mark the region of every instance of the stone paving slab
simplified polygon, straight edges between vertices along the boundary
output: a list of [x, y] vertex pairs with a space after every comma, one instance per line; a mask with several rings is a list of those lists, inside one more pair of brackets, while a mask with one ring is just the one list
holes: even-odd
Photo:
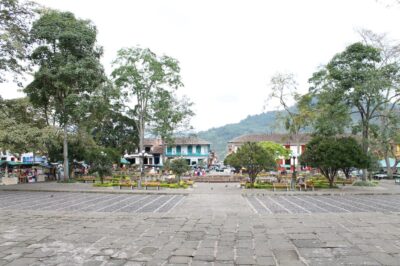
[[300, 213], [333, 213], [371, 212], [400, 212], [400, 195], [372, 195], [374, 196], [358, 195], [332, 196], [303, 196], [252, 196], [246, 197], [247, 201], [254, 212], [258, 214], [266, 214], [287, 213], [291, 214]]
[[64, 192], [87, 193], [98, 193], [121, 194], [178, 194], [187, 195], [193, 190], [192, 188], [184, 189], [179, 189], [159, 188], [161, 189], [154, 188], [142, 189], [140, 190], [136, 188], [132, 190], [124, 187], [121, 190], [118, 186], [112, 187], [94, 187], [92, 183], [68, 183], [46, 182], [40, 182], [38, 183], [28, 183], [12, 185], [6, 185], [0, 186], [0, 191], [20, 191], [43, 192]]
[[0, 261], [2, 265], [184, 265], [397, 265], [400, 257], [400, 230], [399, 225], [400, 215], [396, 213], [378, 215], [371, 213], [288, 214], [260, 215], [207, 214], [189, 217], [172, 213], [168, 215], [140, 213], [136, 215], [117, 213], [110, 215], [106, 213], [96, 213], [72, 212], [0, 210]]
[[61, 211], [100, 212], [127, 212], [131, 213], [150, 212], [168, 212], [183, 202], [186, 196], [182, 195], [163, 195], [159, 194], [155, 195], [134, 195], [122, 194], [92, 193], [36, 192], [24, 192], [0, 191], [0, 209], [9, 210], [38, 210]]
[[[283, 197], [259, 197], [250, 200], [259, 203], [258, 207], [249, 202], [249, 198], [235, 192], [233, 187], [209, 185], [199, 186], [200, 193], [194, 193], [187, 196], [177, 195], [136, 195], [101, 193], [84, 193], [0, 192], [0, 265], [223, 265], [400, 265], [400, 211], [377, 211], [374, 207], [387, 206], [399, 197], [376, 196], [360, 197], [352, 194], [337, 203], [337, 198], [311, 196]], [[255, 213], [253, 209], [262, 208], [262, 204], [284, 210], [279, 204], [292, 212]], [[162, 211], [161, 206], [174, 196], [185, 198], [175, 207]], [[55, 203], [46, 205], [37, 200], [35, 209], [27, 207], [40, 196]], [[303, 207], [310, 212], [295, 207], [301, 202], [298, 198], [314, 203], [313, 207]], [[325, 205], [317, 205], [318, 200], [331, 204], [332, 211]], [[110, 212], [114, 207], [113, 203], [121, 207], [120, 211]], [[371, 199], [378, 205], [369, 205]], [[136, 200], [138, 204], [126, 205]], [[347, 212], [337, 210], [349, 208]]]

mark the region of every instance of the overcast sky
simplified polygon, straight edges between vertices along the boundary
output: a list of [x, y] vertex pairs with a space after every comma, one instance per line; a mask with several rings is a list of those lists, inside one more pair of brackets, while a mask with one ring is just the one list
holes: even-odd
[[[120, 48], [138, 45], [149, 48], [158, 54], [165, 54], [180, 60], [182, 79], [186, 87], [180, 89], [180, 94], [185, 94], [194, 102], [196, 115], [191, 121], [195, 129], [202, 130], [240, 121], [248, 115], [262, 113], [265, 99], [269, 93], [268, 86], [271, 76], [277, 72], [293, 72], [299, 84], [300, 93], [308, 90], [307, 80], [320, 65], [327, 63], [334, 54], [341, 51], [348, 45], [359, 40], [357, 29], [366, 28], [378, 33], [387, 33], [391, 38], [400, 40], [400, 5], [386, 6], [389, 1], [363, 0], [276, 0], [272, 1], [258, 0], [132, 0], [95, 1], [83, 0], [36, 0], [40, 4], [55, 9], [72, 11], [77, 17], [92, 20], [98, 29], [98, 43], [104, 47], [105, 54], [102, 61], [109, 74], [111, 69], [111, 62]], [[0, 93], [5, 98], [14, 98], [22, 95], [15, 86], [8, 84], [0, 84]], [[266, 110], [275, 109], [272, 103]]]

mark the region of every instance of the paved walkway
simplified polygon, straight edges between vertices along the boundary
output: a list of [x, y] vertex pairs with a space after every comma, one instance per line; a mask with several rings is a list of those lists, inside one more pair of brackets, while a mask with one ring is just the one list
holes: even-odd
[[[348, 196], [343, 198], [332, 196], [277, 196], [241, 196], [241, 190], [230, 184], [201, 184], [188, 195], [134, 195], [102, 193], [20, 192], [0, 191], [0, 265], [226, 265], [400, 265], [400, 215], [398, 211], [399, 195]], [[130, 205], [134, 211], [128, 212], [118, 211], [110, 213], [112, 203], [129, 210], [128, 203], [141, 199], [144, 203]], [[161, 205], [178, 198], [183, 198], [177, 206], [162, 210]], [[38, 203], [39, 197], [50, 198], [49, 205]], [[310, 199], [311, 206], [302, 205], [297, 199]], [[302, 214], [296, 204], [310, 211]], [[29, 204], [35, 204], [41, 208], [29, 209]], [[92, 208], [87, 202], [91, 200], [96, 207]], [[132, 206], [142, 206], [142, 212]], [[342, 212], [332, 206], [348, 210]], [[73, 209], [74, 202], [81, 207]], [[146, 205], [150, 208], [145, 212]]]

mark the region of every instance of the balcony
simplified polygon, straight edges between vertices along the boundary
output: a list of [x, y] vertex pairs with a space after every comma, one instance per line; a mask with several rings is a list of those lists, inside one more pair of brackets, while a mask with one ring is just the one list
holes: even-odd
[[178, 157], [182, 156], [191, 157], [208, 157], [209, 155], [209, 153], [184, 153], [182, 152], [178, 153], [166, 152], [165, 155], [171, 157]]

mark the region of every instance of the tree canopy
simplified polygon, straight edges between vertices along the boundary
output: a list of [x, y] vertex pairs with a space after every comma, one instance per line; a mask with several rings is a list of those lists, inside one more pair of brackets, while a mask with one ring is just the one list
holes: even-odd
[[170, 160], [168, 166], [168, 167], [177, 177], [180, 182], [180, 177], [191, 169], [190, 165], [188, 165], [187, 160], [182, 158], [175, 158], [177, 159]]
[[21, 3], [17, 0], [2, 0], [0, 3], [0, 83], [1, 83], [7, 80], [6, 75], [11, 74], [16, 82], [20, 85], [19, 78], [28, 67], [26, 60], [30, 45], [29, 32], [30, 27], [35, 14], [34, 9], [36, 5], [32, 2], [25, 2]]
[[268, 141], [263, 141], [259, 143], [259, 145], [268, 151], [273, 155], [275, 159], [279, 159], [280, 157], [284, 157], [286, 160], [289, 156], [290, 158], [291, 153], [290, 150], [287, 149], [280, 144], [274, 142]]
[[348, 176], [352, 167], [358, 168], [367, 167], [369, 162], [368, 158], [362, 150], [361, 147], [354, 138], [348, 137], [337, 138], [333, 137], [319, 136], [313, 138], [307, 145], [305, 152], [300, 157], [301, 162], [313, 167], [318, 168], [321, 172], [328, 180], [332, 188], [335, 180], [335, 179], [339, 170], [343, 170]]
[[260, 144], [252, 142], [247, 142], [238, 149], [236, 153], [229, 154], [224, 162], [236, 168], [240, 167], [245, 168], [250, 178], [251, 186], [253, 186], [257, 176], [261, 171], [266, 170], [274, 169], [276, 166], [275, 154], [274, 154], [269, 150], [263, 147]]

